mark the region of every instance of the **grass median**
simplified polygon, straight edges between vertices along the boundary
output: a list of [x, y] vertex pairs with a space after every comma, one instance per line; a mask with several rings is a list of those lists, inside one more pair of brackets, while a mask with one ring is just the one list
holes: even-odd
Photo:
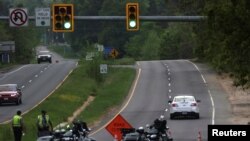
[[[100, 76], [102, 81], [98, 81], [89, 75], [87, 69], [89, 66], [88, 61], [80, 61], [78, 67], [73, 71], [62, 85], [49, 97], [43, 102], [35, 108], [28, 113], [23, 116], [26, 127], [26, 134], [23, 138], [24, 141], [32, 141], [36, 140], [37, 136], [36, 121], [39, 114], [42, 109], [47, 111], [54, 125], [67, 121], [68, 117], [72, 116], [73, 112], [83, 105], [90, 95], [94, 96], [95, 98], [77, 118], [85, 121], [89, 124], [92, 124], [96, 121], [100, 119], [111, 107], [118, 106], [123, 102], [127, 95], [134, 79], [136, 74], [136, 70], [131, 68], [108, 67], [108, 73]], [[0, 125], [0, 141], [8, 141], [13, 140], [13, 134], [11, 128], [11, 124], [7, 124], [3, 125]]]

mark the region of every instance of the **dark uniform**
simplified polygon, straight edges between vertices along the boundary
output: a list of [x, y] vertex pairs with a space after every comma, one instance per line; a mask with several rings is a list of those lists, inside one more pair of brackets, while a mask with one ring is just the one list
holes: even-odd
[[21, 115], [21, 111], [17, 111], [17, 113], [13, 118], [12, 123], [12, 127], [14, 134], [15, 141], [21, 141], [24, 128], [24, 127]]

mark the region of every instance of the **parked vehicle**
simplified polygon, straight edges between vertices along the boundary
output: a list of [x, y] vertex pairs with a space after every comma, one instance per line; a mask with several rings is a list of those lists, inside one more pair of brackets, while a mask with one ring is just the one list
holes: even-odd
[[147, 124], [146, 126], [146, 130], [145, 131], [143, 127], [139, 127], [138, 129], [133, 128], [129, 128], [121, 129], [122, 135], [122, 141], [173, 141], [173, 139], [170, 131], [168, 127], [167, 128], [165, 133], [161, 133], [155, 128], [154, 127]]
[[17, 84], [2, 84], [4, 85], [0, 85], [0, 106], [3, 103], [16, 103], [14, 104], [18, 105], [22, 103], [22, 93], [21, 89], [18, 88]]
[[148, 124], [146, 125], [147, 129], [145, 132], [145, 134], [149, 141], [173, 141], [173, 138], [171, 133], [169, 127], [167, 127], [164, 133], [160, 133], [154, 126], [151, 126]]
[[73, 127], [75, 127], [74, 124], [72, 128], [68, 127], [66, 129], [62, 128], [64, 129], [58, 129], [54, 131], [54, 132], [47, 135], [46, 135], [39, 137], [38, 137], [37, 141], [97, 141], [93, 138], [88, 136], [89, 131], [84, 130], [86, 129], [78, 130], [74, 130], [77, 129]]

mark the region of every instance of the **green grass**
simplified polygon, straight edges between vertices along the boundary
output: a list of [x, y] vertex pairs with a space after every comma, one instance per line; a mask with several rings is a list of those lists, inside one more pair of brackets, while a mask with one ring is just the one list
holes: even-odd
[[[85, 102], [89, 95], [95, 93], [95, 99], [80, 115], [77, 119], [82, 119], [90, 125], [95, 121], [105, 114], [111, 107], [115, 106], [120, 105], [127, 95], [134, 79], [136, 73], [135, 69], [127, 68], [116, 68], [108, 67], [108, 74], [104, 74], [102, 82], [96, 82], [95, 79], [89, 77], [85, 72], [88, 65], [86, 62], [82, 62], [70, 75], [66, 81], [62, 85], [59, 89], [58, 89], [48, 98], [46, 100], [31, 111], [23, 116], [27, 131], [27, 132], [23, 139], [25, 141], [32, 141], [36, 140], [37, 134], [37, 130], [35, 125], [36, 121], [38, 115], [42, 109], [46, 110], [52, 119], [53, 125], [57, 125], [62, 122], [66, 121], [68, 117], [72, 116], [73, 112]], [[6, 124], [4, 125], [0, 125], [0, 141], [8, 141], [13, 140], [13, 135], [11, 129], [10, 124]]]

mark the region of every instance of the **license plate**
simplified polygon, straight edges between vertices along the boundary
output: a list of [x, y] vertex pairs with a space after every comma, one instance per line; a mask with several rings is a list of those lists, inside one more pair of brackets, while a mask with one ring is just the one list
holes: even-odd
[[4, 100], [8, 100], [8, 98], [4, 98]]
[[186, 115], [188, 113], [186, 112], [182, 112], [183, 115]]

